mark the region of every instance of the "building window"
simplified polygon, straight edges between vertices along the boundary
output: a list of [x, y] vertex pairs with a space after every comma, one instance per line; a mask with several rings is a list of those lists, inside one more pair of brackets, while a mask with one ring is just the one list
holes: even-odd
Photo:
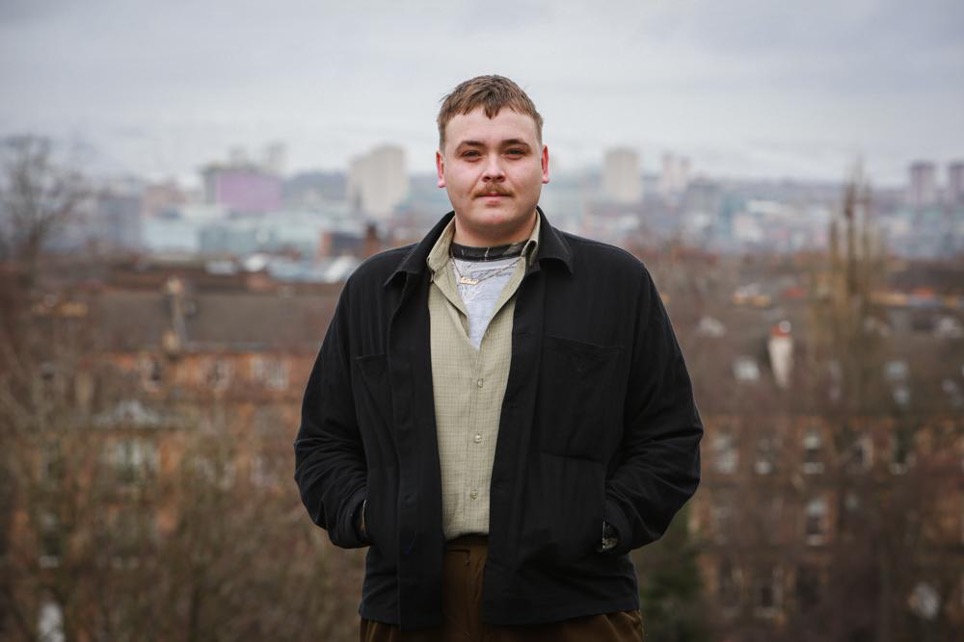
[[53, 362], [46, 361], [40, 364], [39, 371], [36, 382], [38, 394], [49, 398], [62, 398], [66, 391], [67, 387], [67, 380], [61, 368]]
[[910, 389], [908, 384], [910, 371], [907, 362], [902, 360], [893, 360], [887, 362], [884, 367], [884, 376], [890, 386], [893, 399], [898, 406], [904, 408], [909, 404], [911, 395]]
[[229, 362], [223, 359], [215, 359], [209, 362], [203, 374], [204, 378], [204, 384], [209, 388], [216, 391], [222, 391], [228, 388], [230, 384], [231, 368]]
[[40, 642], [64, 642], [66, 638], [64, 632], [64, 622], [63, 609], [55, 601], [48, 599], [44, 599], [40, 607], [38, 614], [37, 631]]
[[255, 410], [251, 421], [253, 433], [258, 436], [273, 439], [278, 433], [279, 428], [288, 424], [288, 420], [283, 415], [279, 407], [275, 405], [265, 404]]
[[761, 617], [776, 617], [782, 607], [782, 570], [778, 567], [763, 568], [756, 574], [753, 588], [754, 592], [754, 613]]
[[234, 485], [236, 474], [235, 464], [230, 461], [226, 461], [222, 458], [213, 458], [201, 456], [196, 458], [194, 462], [195, 473], [199, 481], [206, 485], [213, 486], [221, 490], [228, 490]]
[[763, 538], [767, 544], [776, 544], [780, 542], [782, 537], [783, 513], [783, 498], [778, 496], [770, 499], [764, 506], [765, 510], [763, 515], [764, 527]]
[[740, 574], [738, 570], [731, 560], [725, 558], [719, 561], [717, 572], [717, 596], [721, 606], [725, 609], [731, 610], [739, 607], [741, 600]]
[[111, 461], [118, 479], [121, 483], [128, 484], [142, 483], [153, 478], [158, 468], [158, 455], [155, 443], [145, 439], [125, 439], [113, 443], [111, 447]]
[[256, 356], [252, 362], [252, 375], [254, 379], [272, 390], [283, 390], [287, 388], [288, 384], [288, 379], [287, 364], [281, 359]]
[[795, 585], [796, 600], [798, 608], [801, 612], [807, 612], [811, 610], [819, 603], [820, 599], [821, 585], [819, 571], [815, 566], [805, 565], [797, 569]]
[[263, 488], [273, 488], [278, 486], [282, 480], [277, 467], [268, 455], [262, 453], [254, 456], [251, 469], [251, 481], [256, 487]]
[[873, 456], [873, 445], [869, 436], [862, 436], [856, 438], [847, 450], [846, 461], [847, 469], [852, 472], [866, 472], [872, 466]]
[[733, 363], [733, 372], [734, 376], [738, 381], [745, 382], [755, 382], [759, 380], [760, 376], [760, 371], [756, 360], [751, 357], [743, 356], [735, 359]]
[[944, 378], [941, 382], [942, 391], [946, 394], [951, 405], [955, 408], [961, 408], [964, 404], [964, 393], [962, 393], [961, 386], [954, 380], [950, 378]]
[[909, 368], [907, 362], [902, 360], [892, 360], [885, 363], [884, 368], [884, 374], [886, 379], [891, 382], [899, 382], [906, 381], [909, 376]]
[[65, 461], [60, 441], [50, 441], [44, 443], [40, 454], [40, 478], [43, 483], [52, 486], [56, 486], [64, 479]]
[[712, 535], [716, 543], [722, 544], [728, 542], [732, 526], [733, 509], [729, 502], [723, 501], [711, 507], [710, 510], [712, 526]]
[[110, 521], [111, 528], [109, 534], [111, 545], [111, 557], [113, 565], [118, 568], [135, 568], [140, 565], [143, 558], [150, 553], [157, 539], [155, 519], [153, 514], [132, 508], [126, 508], [115, 513]]
[[839, 402], [843, 394], [843, 370], [842, 365], [838, 360], [833, 360], [828, 363], [828, 378], [829, 382], [828, 391], [828, 398], [833, 402]]
[[776, 467], [777, 454], [779, 450], [779, 446], [777, 438], [773, 436], [766, 436], [757, 440], [756, 459], [754, 463], [754, 469], [757, 474], [763, 475], [773, 473]]
[[805, 474], [818, 474], [824, 472], [824, 465], [823, 461], [824, 457], [822, 436], [818, 429], [812, 428], [805, 433], [803, 440], [804, 453], [802, 469]]
[[856, 514], [860, 512], [862, 507], [861, 495], [853, 490], [849, 490], [845, 493], [843, 505], [847, 513], [852, 514]]
[[912, 462], [913, 458], [913, 433], [911, 429], [907, 427], [899, 427], [893, 431], [891, 438], [891, 457], [890, 468], [893, 473], [898, 474], [904, 473]]
[[42, 512], [39, 516], [39, 535], [40, 551], [39, 564], [41, 568], [54, 568], [59, 566], [63, 550], [63, 531], [59, 518], [52, 512]]
[[206, 434], [223, 435], [227, 428], [229, 423], [229, 416], [224, 404], [220, 403], [208, 404], [203, 413], [198, 419], [198, 425], [200, 432]]
[[139, 368], [142, 385], [149, 390], [155, 390], [162, 385], [164, 377], [164, 367], [162, 361], [156, 357], [145, 357], [141, 359]]
[[825, 543], [828, 527], [828, 505], [826, 499], [822, 498], [810, 499], [806, 506], [805, 521], [805, 536], [807, 544], [814, 545], [819, 545]]
[[738, 466], [739, 454], [735, 437], [729, 433], [721, 433], [715, 435], [712, 442], [713, 458], [714, 467], [718, 473], [730, 474], [735, 472]]
[[926, 620], [934, 620], [940, 611], [942, 599], [939, 593], [932, 584], [922, 581], [917, 583], [908, 597], [908, 605], [913, 612], [920, 617]]

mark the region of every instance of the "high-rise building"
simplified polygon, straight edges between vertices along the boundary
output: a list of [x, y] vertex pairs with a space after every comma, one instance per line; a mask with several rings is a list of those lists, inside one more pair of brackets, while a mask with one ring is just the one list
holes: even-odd
[[406, 168], [404, 149], [393, 145], [385, 145], [376, 148], [352, 161], [349, 169], [348, 186], [348, 197], [351, 204], [368, 217], [375, 220], [384, 221], [391, 215], [395, 207], [408, 196], [409, 184]]
[[95, 209], [91, 217], [89, 229], [96, 237], [98, 242], [111, 249], [138, 249], [141, 244], [141, 213], [142, 203], [140, 194], [125, 192], [110, 189], [98, 195]]
[[279, 210], [282, 205], [282, 186], [280, 177], [266, 172], [259, 167], [246, 164], [226, 166], [214, 164], [202, 169], [207, 203], [221, 206], [231, 212], [244, 214], [269, 212]]
[[176, 209], [188, 202], [188, 196], [172, 179], [162, 183], [152, 183], [144, 187], [141, 199], [141, 215], [146, 218], [152, 218]]
[[909, 183], [907, 196], [908, 202], [913, 208], [918, 208], [936, 204], [938, 200], [938, 196], [936, 176], [936, 166], [933, 162], [925, 161], [916, 161], [909, 167]]
[[964, 205], [964, 160], [952, 162], [948, 166], [948, 175], [947, 198], [948, 203], [954, 205]]
[[262, 166], [265, 172], [276, 176], [280, 176], [284, 174], [287, 155], [287, 149], [285, 144], [280, 142], [274, 142], [265, 146], [263, 150], [263, 157]]
[[672, 153], [667, 152], [662, 155], [662, 167], [659, 182], [659, 191], [663, 198], [681, 194], [686, 188], [689, 182], [690, 162], [688, 158], [684, 157], [679, 157]]
[[606, 199], [613, 202], [626, 204], [638, 202], [642, 200], [643, 193], [639, 154], [635, 150], [628, 148], [615, 148], [607, 151], [604, 158], [603, 183], [604, 194]]

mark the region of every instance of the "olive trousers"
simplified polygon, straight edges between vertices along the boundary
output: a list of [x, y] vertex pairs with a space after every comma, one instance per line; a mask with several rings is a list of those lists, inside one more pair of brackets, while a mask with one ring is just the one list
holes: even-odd
[[643, 642], [642, 618], [639, 611], [626, 611], [583, 617], [547, 624], [504, 627], [493, 627], [482, 622], [481, 613], [483, 571], [487, 556], [486, 537], [470, 536], [453, 540], [447, 547], [443, 569], [443, 625], [438, 628], [405, 632], [393, 625], [361, 619], [360, 642]]

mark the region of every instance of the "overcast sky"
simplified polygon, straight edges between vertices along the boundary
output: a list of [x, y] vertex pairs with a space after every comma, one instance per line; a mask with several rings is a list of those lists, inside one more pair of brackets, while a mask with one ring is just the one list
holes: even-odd
[[410, 170], [432, 170], [436, 137], [434, 121], [440, 98], [462, 79], [488, 72], [510, 76], [527, 90], [545, 118], [545, 138], [556, 170], [575, 170], [599, 163], [607, 146], [634, 146], [641, 154], [645, 171], [656, 171], [664, 151], [688, 155], [697, 174], [842, 180], [858, 154], [876, 184], [903, 184], [909, 162], [928, 158], [941, 164], [964, 157], [964, 1], [953, 0], [812, 0], [792, 3], [767, 0], [490, 0], [483, 2], [408, 0], [277, 0], [261, 2], [241, 0], [0, 0], [0, 134], [32, 132], [90, 145], [90, 166], [102, 172], [132, 172], [153, 178], [190, 177], [206, 162], [226, 159], [231, 147], [246, 147], [255, 158], [267, 142], [286, 143], [289, 170], [345, 168], [350, 158], [384, 142], [405, 146]]

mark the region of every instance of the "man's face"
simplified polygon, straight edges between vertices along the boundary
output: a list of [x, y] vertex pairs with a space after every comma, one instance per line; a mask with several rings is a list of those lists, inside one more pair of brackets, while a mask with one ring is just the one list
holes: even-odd
[[535, 120], [505, 107], [493, 118], [488, 118], [481, 107], [467, 114], [456, 115], [446, 125], [444, 147], [436, 155], [439, 188], [445, 187], [455, 212], [455, 241], [464, 245], [480, 247], [506, 244], [527, 239], [533, 227], [542, 184], [549, 182], [548, 149], [539, 143]]

